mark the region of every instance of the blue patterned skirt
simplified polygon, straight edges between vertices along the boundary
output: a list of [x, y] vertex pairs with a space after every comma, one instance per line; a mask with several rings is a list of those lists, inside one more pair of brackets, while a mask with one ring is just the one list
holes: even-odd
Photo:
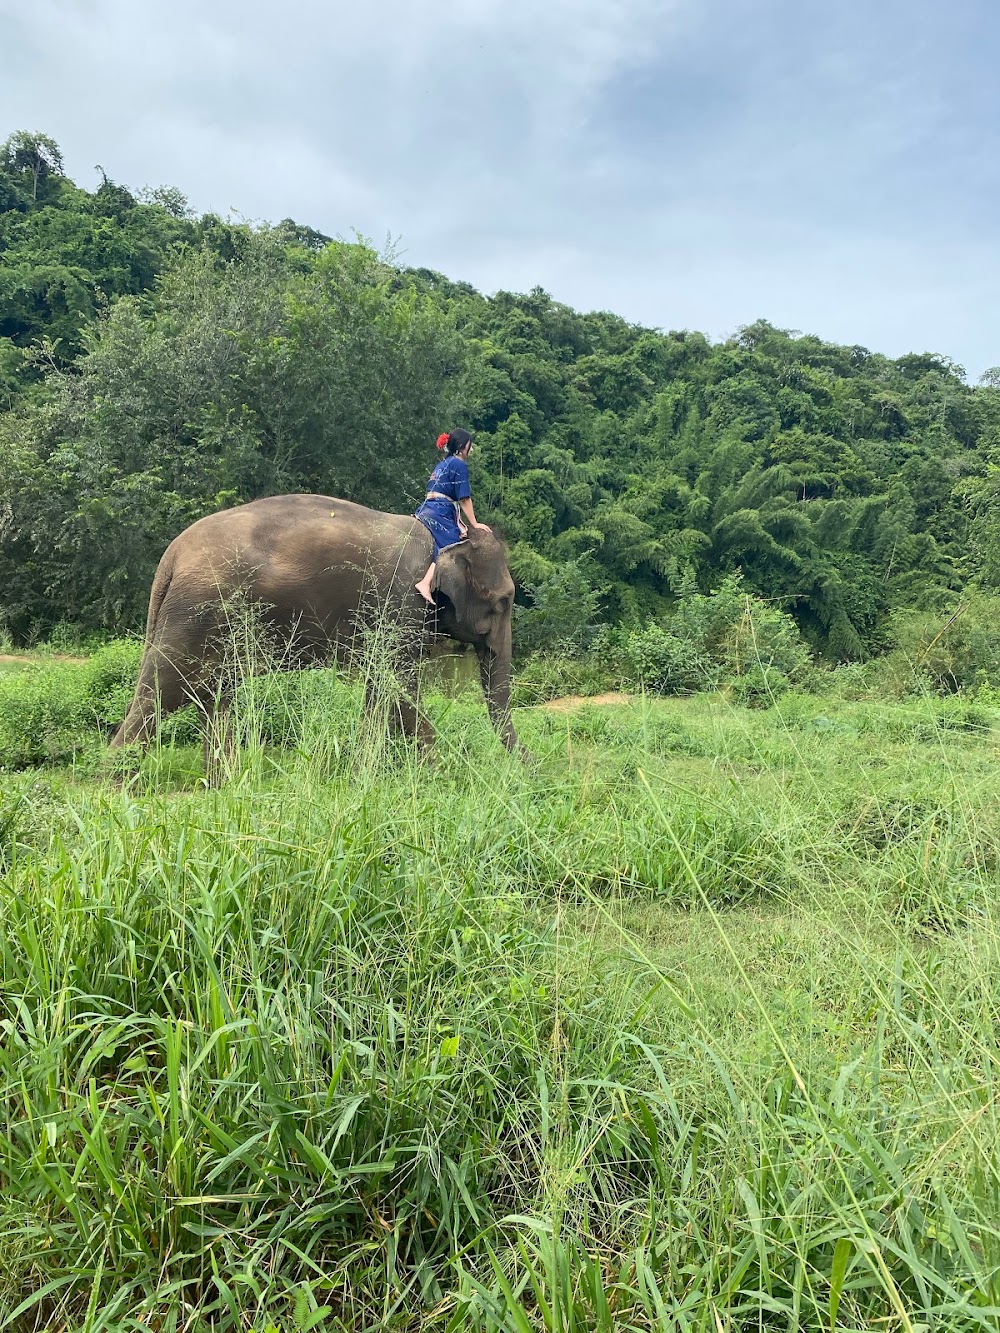
[[441, 550], [460, 541], [461, 535], [456, 516], [456, 507], [452, 502], [442, 499], [431, 499], [425, 501], [416, 512], [416, 516], [428, 530], [434, 542], [433, 558], [436, 560]]

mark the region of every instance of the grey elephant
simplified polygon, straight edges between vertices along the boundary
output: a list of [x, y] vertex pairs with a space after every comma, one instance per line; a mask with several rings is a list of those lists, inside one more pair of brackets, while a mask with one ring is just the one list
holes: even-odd
[[297, 667], [336, 659], [344, 664], [363, 655], [373, 622], [389, 629], [393, 666], [403, 686], [394, 708], [395, 725], [429, 745], [434, 729], [416, 707], [416, 665], [430, 638], [440, 633], [475, 647], [489, 716], [506, 748], [520, 749], [510, 713], [511, 624], [514, 589], [501, 542], [486, 529], [472, 529], [464, 541], [441, 552], [434, 581], [434, 609], [427, 607], [413, 586], [430, 563], [433, 540], [416, 518], [379, 512], [342, 499], [302, 494], [265, 498], [202, 518], [180, 534], [168, 547], [159, 564], [151, 590], [144, 653], [133, 700], [111, 744], [147, 743], [160, 719], [193, 700], [203, 713], [207, 766], [229, 702], [225, 654], [232, 651], [232, 604], [246, 600], [263, 622], [270, 641], [283, 647], [282, 666]]

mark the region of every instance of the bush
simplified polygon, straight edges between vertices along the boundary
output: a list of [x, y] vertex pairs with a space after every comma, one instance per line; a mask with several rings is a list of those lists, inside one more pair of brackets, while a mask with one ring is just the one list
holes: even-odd
[[49, 760], [69, 757], [82, 742], [94, 723], [83, 696], [81, 668], [76, 665], [56, 662], [23, 667], [0, 676], [0, 767], [14, 769]]
[[718, 672], [711, 660], [696, 643], [681, 637], [659, 624], [651, 623], [628, 634], [623, 647], [623, 656], [628, 674], [637, 684], [659, 693], [688, 693], [713, 687]]
[[682, 601], [668, 624], [673, 633], [694, 644], [711, 659], [726, 677], [740, 677], [753, 667], [775, 668], [797, 682], [805, 677], [811, 665], [811, 656], [792, 617], [775, 606], [752, 595], [745, 588], [741, 574], [736, 573], [726, 578], [718, 590], [708, 595], [697, 594]]
[[124, 717], [132, 697], [142, 656], [143, 647], [141, 639], [133, 638], [113, 641], [94, 654], [81, 669], [83, 703], [103, 730], [118, 726]]
[[891, 656], [900, 672], [909, 680], [911, 685], [923, 683], [942, 693], [952, 693], [966, 689], [1000, 687], [1000, 598], [977, 594], [966, 595], [956, 609], [948, 615], [914, 612], [899, 613], [892, 621], [891, 634], [896, 646]]
[[555, 652], [563, 656], [571, 656], [588, 648], [593, 640], [601, 592], [595, 587], [580, 561], [574, 559], [557, 566], [552, 573], [525, 589], [533, 599], [530, 607], [516, 606], [514, 614], [514, 638], [519, 654], [529, 655], [544, 652]]
[[736, 678], [731, 684], [731, 696], [734, 702], [750, 708], [768, 708], [791, 689], [791, 683], [784, 673], [773, 667], [754, 665], [745, 674]]
[[13, 769], [48, 761], [66, 759], [100, 732], [106, 734], [120, 723], [130, 702], [143, 645], [137, 640], [118, 640], [107, 645], [84, 663], [26, 660], [24, 665], [0, 676], [0, 767]]
[[44, 644], [38, 645], [41, 651], [49, 650], [55, 653], [74, 654], [84, 654], [97, 651], [109, 642], [109, 635], [104, 632], [87, 629], [67, 621], [59, 621], [51, 629]]
[[748, 678], [740, 693], [746, 700], [771, 697], [794, 683], [803, 683], [811, 667], [811, 658], [792, 617], [746, 591], [739, 573], [729, 576], [717, 591], [709, 595], [697, 594], [685, 598], [665, 624], [651, 623], [628, 634], [622, 650], [627, 672], [636, 683], [663, 693], [680, 693], [715, 688], [721, 681]]

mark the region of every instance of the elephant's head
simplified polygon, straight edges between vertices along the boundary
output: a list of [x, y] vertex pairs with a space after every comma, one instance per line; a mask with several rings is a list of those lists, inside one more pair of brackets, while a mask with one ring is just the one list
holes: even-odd
[[481, 679], [490, 715], [505, 745], [512, 749], [519, 745], [510, 714], [511, 624], [514, 597], [514, 587], [501, 542], [490, 532], [472, 528], [465, 541], [445, 549], [439, 556], [434, 583], [440, 628], [451, 637], [475, 646], [479, 662]]
[[434, 585], [440, 612], [441, 627], [452, 637], [462, 642], [486, 646], [496, 653], [501, 652], [505, 643], [509, 646], [514, 587], [507, 565], [503, 546], [497, 538], [481, 529], [472, 529], [466, 540], [444, 550], [439, 556]]

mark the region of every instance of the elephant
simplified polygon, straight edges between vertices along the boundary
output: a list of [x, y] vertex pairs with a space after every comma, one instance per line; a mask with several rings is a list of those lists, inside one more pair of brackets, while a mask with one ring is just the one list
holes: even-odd
[[389, 630], [392, 667], [402, 687], [393, 707], [391, 723], [427, 747], [434, 741], [434, 730], [416, 705], [416, 668], [421, 655], [435, 636], [444, 635], [475, 648], [489, 716], [506, 749], [522, 752], [510, 712], [511, 628], [514, 588], [501, 541], [485, 528], [470, 529], [465, 540], [440, 552], [433, 586], [434, 608], [427, 606], [414, 587], [432, 560], [432, 538], [415, 517], [380, 512], [346, 500], [315, 494], [289, 494], [260, 499], [201, 518], [175, 537], [160, 560], [151, 589], [143, 657], [133, 699], [110, 746], [149, 742], [158, 720], [193, 700], [202, 712], [207, 769], [212, 767], [219, 735], [224, 733], [233, 676], [226, 669], [226, 653], [232, 653], [232, 606], [246, 601], [263, 624], [269, 641], [281, 649], [280, 667], [290, 669], [337, 660], [344, 665], [362, 660], [373, 623]]

